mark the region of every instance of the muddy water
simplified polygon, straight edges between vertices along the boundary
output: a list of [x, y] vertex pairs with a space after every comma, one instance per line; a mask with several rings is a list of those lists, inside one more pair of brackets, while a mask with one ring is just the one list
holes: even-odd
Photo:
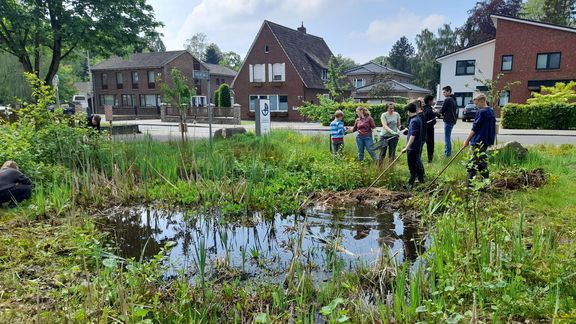
[[343, 211], [333, 212], [311, 209], [307, 213], [307, 217], [301, 216], [277, 217], [273, 220], [264, 220], [254, 213], [253, 218], [242, 224], [228, 223], [219, 217], [180, 212], [172, 212], [147, 208], [138, 208], [111, 213], [105, 220], [104, 230], [109, 231], [118, 247], [118, 254], [123, 257], [148, 258], [158, 253], [168, 241], [174, 244], [168, 255], [168, 275], [173, 275], [181, 271], [194, 275], [197, 270], [198, 252], [204, 247], [206, 252], [208, 272], [216, 273], [226, 269], [233, 269], [247, 276], [279, 276], [285, 272], [293, 256], [293, 248], [301, 236], [299, 230], [305, 220], [308, 227], [303, 236], [301, 260], [316, 274], [328, 273], [329, 265], [334, 263], [335, 257], [344, 267], [351, 268], [359, 264], [369, 265], [377, 261], [381, 253], [386, 253], [397, 262], [414, 261], [423, 250], [423, 244], [414, 227], [406, 225], [401, 213], [386, 213], [367, 208], [356, 208]]

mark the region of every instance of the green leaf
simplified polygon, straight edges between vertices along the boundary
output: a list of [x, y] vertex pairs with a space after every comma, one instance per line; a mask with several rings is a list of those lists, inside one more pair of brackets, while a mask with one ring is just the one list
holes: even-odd
[[267, 323], [268, 321], [268, 315], [265, 313], [259, 313], [255, 318], [255, 322], [258, 323]]
[[115, 269], [117, 265], [117, 263], [116, 259], [112, 258], [107, 258], [103, 260], [102, 263], [106, 268]]
[[425, 306], [420, 306], [416, 308], [416, 313], [422, 313], [427, 312], [427, 307]]

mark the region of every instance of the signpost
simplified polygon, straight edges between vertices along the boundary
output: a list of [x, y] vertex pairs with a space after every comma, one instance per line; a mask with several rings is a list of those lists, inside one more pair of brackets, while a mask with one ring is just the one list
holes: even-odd
[[211, 148], [212, 146], [212, 112], [212, 108], [210, 103], [211, 93], [211, 88], [210, 75], [209, 71], [194, 70], [193, 73], [193, 78], [201, 80], [207, 80], [207, 104], [208, 108], [209, 126], [209, 142]]
[[270, 113], [271, 115], [270, 106], [270, 99], [261, 99], [257, 101], [256, 110], [256, 136], [262, 136], [269, 135], [271, 127], [270, 124]]

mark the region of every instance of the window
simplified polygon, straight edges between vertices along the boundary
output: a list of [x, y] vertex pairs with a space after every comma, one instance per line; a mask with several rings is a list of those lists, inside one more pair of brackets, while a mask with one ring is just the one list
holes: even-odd
[[115, 95], [100, 95], [100, 104], [104, 106], [105, 105], [113, 106], [117, 106], [117, 99]]
[[321, 95], [323, 96], [323, 97], [327, 99], [331, 99], [331, 97], [329, 93], [325, 93]]
[[269, 46], [267, 45], [265, 45], [264, 49], [265, 53], [269, 53]]
[[288, 95], [250, 95], [249, 98], [249, 108], [251, 112], [255, 111], [257, 100], [262, 99], [270, 99], [270, 110], [273, 112], [288, 112]]
[[139, 75], [137, 71], [134, 71], [131, 73], [132, 77], [132, 89], [138, 89], [139, 87]]
[[101, 76], [102, 89], [108, 89], [108, 77], [107, 73], [102, 73]]
[[256, 64], [254, 65], [250, 65], [250, 82], [265, 82], [265, 64]]
[[157, 95], [140, 95], [140, 105], [143, 107], [156, 107], [158, 106], [158, 102], [159, 96]]
[[462, 93], [454, 93], [454, 95], [456, 100], [456, 104], [459, 108], [463, 107], [467, 104], [472, 101], [473, 95], [473, 93], [471, 92], [466, 92]]
[[218, 86], [222, 83], [220, 83], [220, 79], [216, 78], [216, 86]]
[[466, 60], [464, 61], [457, 61], [456, 64], [456, 75], [474, 75], [475, 73], [475, 60]]
[[273, 63], [275, 64], [270, 64], [268, 65], [269, 71], [269, 79], [272, 83], [272, 81], [281, 82], [285, 81], [285, 64], [283, 63]]
[[353, 85], [355, 88], [359, 88], [364, 86], [365, 85], [364, 81], [365, 83], [364, 79], [354, 79], [353, 81]]
[[326, 69], [322, 69], [321, 74], [321, 79], [323, 80], [327, 80], [328, 78], [328, 70]]
[[499, 100], [498, 106], [501, 107], [502, 107], [508, 103], [510, 99], [510, 91], [506, 91], [502, 92], [500, 97]]
[[561, 53], [543, 53], [537, 55], [537, 60], [536, 69], [539, 70], [546, 70], [559, 69], [560, 67]]
[[117, 89], [123, 89], [123, 79], [122, 72], [117, 72], [116, 75], [116, 85]]
[[147, 72], [148, 80], [148, 87], [149, 89], [153, 89], [155, 88], [156, 78], [156, 72], [154, 71], [149, 71]]
[[207, 105], [207, 103], [206, 96], [193, 96], [192, 99], [192, 105], [195, 107], [206, 107]]
[[134, 95], [130, 95], [124, 94], [122, 96], [121, 105], [125, 107], [133, 107], [134, 105]]
[[502, 61], [501, 70], [504, 71], [512, 71], [513, 60], [513, 56], [511, 55], [505, 55], [503, 56], [502, 57]]

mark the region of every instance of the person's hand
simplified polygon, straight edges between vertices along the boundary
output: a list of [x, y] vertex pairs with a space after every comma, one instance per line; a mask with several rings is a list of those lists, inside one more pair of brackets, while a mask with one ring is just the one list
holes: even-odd
[[405, 153], [407, 151], [408, 147], [404, 147], [401, 151], [401, 153]]
[[469, 146], [469, 141], [467, 140], [465, 140], [463, 144], [463, 148], [465, 148]]

